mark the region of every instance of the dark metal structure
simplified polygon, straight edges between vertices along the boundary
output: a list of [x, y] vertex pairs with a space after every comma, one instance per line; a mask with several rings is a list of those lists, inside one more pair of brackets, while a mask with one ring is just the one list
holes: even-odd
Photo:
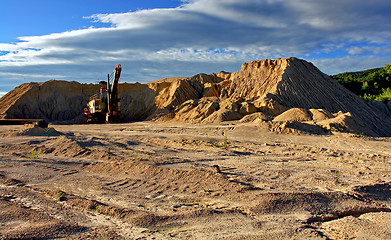
[[112, 83], [110, 83], [110, 74], [108, 74], [107, 79], [107, 83], [106, 87], [101, 87], [99, 96], [96, 94], [90, 97], [90, 100], [87, 105], [89, 107], [84, 109], [84, 113], [88, 118], [87, 123], [106, 123], [117, 122], [119, 119], [119, 102], [118, 93], [119, 79], [122, 71], [121, 64], [116, 64], [113, 74], [112, 79]]

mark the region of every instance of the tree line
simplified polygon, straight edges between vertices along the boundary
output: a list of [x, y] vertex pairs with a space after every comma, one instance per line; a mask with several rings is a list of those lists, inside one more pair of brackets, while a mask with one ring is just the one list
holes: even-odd
[[383, 102], [391, 100], [391, 64], [387, 64], [382, 68], [378, 68], [355, 72], [349, 72], [332, 75], [331, 77], [353, 92], [358, 95], [366, 101], [376, 100]]

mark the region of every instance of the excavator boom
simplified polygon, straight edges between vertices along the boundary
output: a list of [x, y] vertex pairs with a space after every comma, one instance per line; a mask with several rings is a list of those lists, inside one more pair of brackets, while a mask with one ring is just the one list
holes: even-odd
[[107, 93], [107, 97], [108, 109], [106, 116], [106, 122], [108, 123], [118, 117], [119, 108], [118, 89], [118, 85], [120, 76], [122, 71], [121, 64], [116, 64], [116, 66], [113, 72], [113, 77], [112, 84], [110, 84], [110, 80], [108, 76], [107, 89], [108, 89]]
[[[95, 95], [90, 98], [90, 102], [87, 104], [88, 108], [86, 108], [84, 112], [88, 118], [87, 122], [96, 123], [104, 123], [104, 122], [108, 123], [118, 121], [119, 113], [119, 100], [118, 95], [119, 79], [121, 75], [122, 67], [121, 69], [121, 64], [116, 64], [115, 68], [113, 72], [113, 76], [112, 83], [110, 83], [110, 74], [107, 75], [107, 87], [101, 87], [101, 92], [100, 97], [95, 96]], [[103, 90], [105, 93], [103, 96]]]

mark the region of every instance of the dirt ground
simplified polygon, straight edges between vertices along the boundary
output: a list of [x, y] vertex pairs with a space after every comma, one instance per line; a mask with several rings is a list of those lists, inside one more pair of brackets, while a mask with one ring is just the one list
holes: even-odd
[[0, 239], [182, 239], [391, 239], [391, 138], [370, 138], [354, 134], [306, 135], [280, 134], [270, 132], [261, 125], [233, 122], [218, 124], [190, 124], [175, 122], [139, 122], [124, 124], [92, 125], [51, 125], [54, 129], [31, 131], [24, 130], [24, 126], [0, 126]]

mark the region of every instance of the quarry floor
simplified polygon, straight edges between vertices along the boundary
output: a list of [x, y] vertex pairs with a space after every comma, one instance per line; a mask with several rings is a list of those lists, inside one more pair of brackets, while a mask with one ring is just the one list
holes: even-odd
[[292, 135], [272, 133], [260, 125], [233, 122], [209, 125], [174, 122], [138, 122], [123, 124], [91, 125], [49, 125], [63, 134], [58, 136], [54, 131], [42, 130], [41, 136], [24, 133], [24, 126], [0, 126], [0, 239], [203, 239], [391, 239], [391, 138], [370, 138], [358, 135], [337, 133], [329, 135]]

